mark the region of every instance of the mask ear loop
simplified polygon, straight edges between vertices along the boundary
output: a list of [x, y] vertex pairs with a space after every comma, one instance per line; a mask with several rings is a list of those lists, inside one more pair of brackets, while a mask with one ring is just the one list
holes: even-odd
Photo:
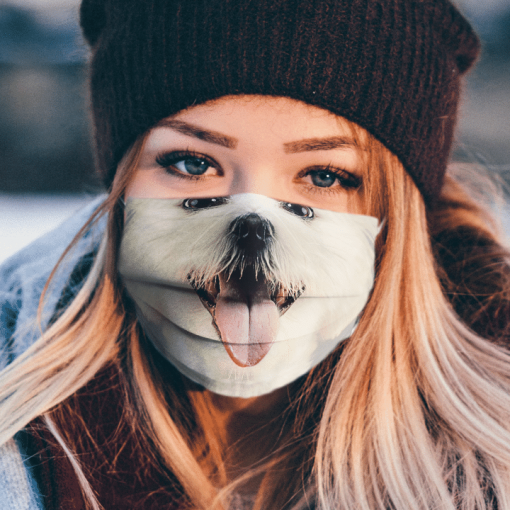
[[119, 199], [118, 200], [124, 210], [126, 207], [126, 203], [123, 198], [124, 197], [119, 197]]

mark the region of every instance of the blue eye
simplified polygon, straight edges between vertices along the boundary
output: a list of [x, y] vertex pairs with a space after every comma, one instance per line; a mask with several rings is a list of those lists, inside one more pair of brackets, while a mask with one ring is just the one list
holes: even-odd
[[318, 171], [310, 172], [310, 176], [313, 184], [320, 187], [330, 187], [335, 183], [337, 179], [337, 175], [329, 171], [323, 170]]
[[172, 152], [158, 155], [156, 158], [156, 163], [165, 169], [167, 173], [184, 178], [200, 178], [198, 177], [209, 175], [212, 168], [216, 176], [218, 172], [216, 165], [205, 156], [188, 152]]
[[192, 175], [203, 175], [211, 166], [208, 162], [202, 159], [198, 158], [188, 158], [174, 163], [173, 166], [182, 172]]
[[313, 185], [320, 188], [330, 188], [337, 184], [341, 187], [346, 188], [358, 188], [361, 184], [361, 178], [354, 175], [346, 171], [340, 169], [326, 168], [314, 170], [309, 170], [306, 174], [310, 179]]

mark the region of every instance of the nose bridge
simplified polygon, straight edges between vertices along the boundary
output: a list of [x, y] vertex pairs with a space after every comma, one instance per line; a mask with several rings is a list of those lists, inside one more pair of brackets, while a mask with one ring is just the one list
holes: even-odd
[[258, 161], [258, 158], [237, 167], [230, 186], [230, 194], [250, 193], [274, 197], [278, 187], [277, 178], [277, 169], [269, 162]]

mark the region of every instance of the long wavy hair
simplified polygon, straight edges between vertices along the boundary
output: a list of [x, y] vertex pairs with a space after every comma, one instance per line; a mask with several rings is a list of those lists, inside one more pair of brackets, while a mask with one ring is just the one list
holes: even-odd
[[71, 461], [90, 509], [101, 508], [61, 420], [72, 397], [106, 367], [114, 368], [121, 382], [125, 413], [122, 418], [147, 448], [154, 463], [173, 475], [184, 508], [226, 510], [235, 491], [251, 477], [260, 480], [254, 509], [301, 509], [313, 502], [317, 510], [339, 509], [456, 510], [510, 509], [510, 355], [506, 348], [505, 311], [510, 310], [510, 260], [488, 211], [455, 176], [449, 174], [438, 202], [427, 211], [420, 193], [396, 157], [360, 127], [347, 122], [363, 150], [365, 169], [360, 195], [365, 213], [385, 220], [378, 242], [375, 288], [353, 335], [313, 370], [290, 387], [291, 398], [279, 432], [278, 448], [237, 480], [229, 480], [225, 463], [225, 436], [206, 392], [197, 391], [183, 377], [172, 386], [163, 380], [155, 354], [148, 344], [117, 275], [116, 262], [123, 224], [123, 211], [120, 200], [137, 168], [145, 137], [137, 141], [121, 163], [110, 194], [75, 238], [79, 239], [101, 216], [108, 214], [106, 233], [87, 278], [70, 303], [56, 315], [39, 339], [0, 374], [0, 445], [40, 415]]

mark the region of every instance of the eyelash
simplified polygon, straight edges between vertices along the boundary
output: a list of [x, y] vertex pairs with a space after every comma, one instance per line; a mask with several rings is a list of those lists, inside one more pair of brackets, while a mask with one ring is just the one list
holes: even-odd
[[186, 159], [198, 158], [205, 161], [212, 167], [216, 169], [221, 173], [219, 165], [211, 158], [203, 154], [192, 151], [175, 151], [177, 152], [164, 153], [158, 154], [155, 160], [157, 164], [166, 170], [166, 172], [174, 176], [183, 179], [197, 181], [205, 177], [201, 175], [187, 175], [173, 168], [173, 165]]
[[313, 172], [324, 172], [334, 174], [339, 185], [335, 187], [323, 187], [310, 185], [306, 185], [310, 192], [322, 194], [325, 193], [334, 193], [344, 191], [356, 190], [359, 189], [362, 183], [362, 178], [354, 175], [351, 173], [341, 168], [330, 165], [325, 166], [309, 167], [299, 173], [297, 177], [301, 178], [305, 177]]
[[[310, 167], [303, 170], [297, 175], [298, 180], [314, 172], [325, 172], [335, 174], [339, 186], [327, 187], [314, 186], [309, 184], [304, 184], [309, 192], [323, 194], [354, 190], [358, 189], [362, 183], [362, 178], [354, 175], [343, 169], [335, 167], [331, 165], [324, 166]], [[170, 174], [181, 179], [196, 181], [204, 178], [204, 175], [188, 175], [174, 169], [173, 165], [186, 159], [196, 158], [204, 161], [217, 170], [222, 175], [221, 167], [211, 158], [203, 154], [192, 151], [178, 151], [174, 152], [157, 154], [156, 163], [163, 168]]]

